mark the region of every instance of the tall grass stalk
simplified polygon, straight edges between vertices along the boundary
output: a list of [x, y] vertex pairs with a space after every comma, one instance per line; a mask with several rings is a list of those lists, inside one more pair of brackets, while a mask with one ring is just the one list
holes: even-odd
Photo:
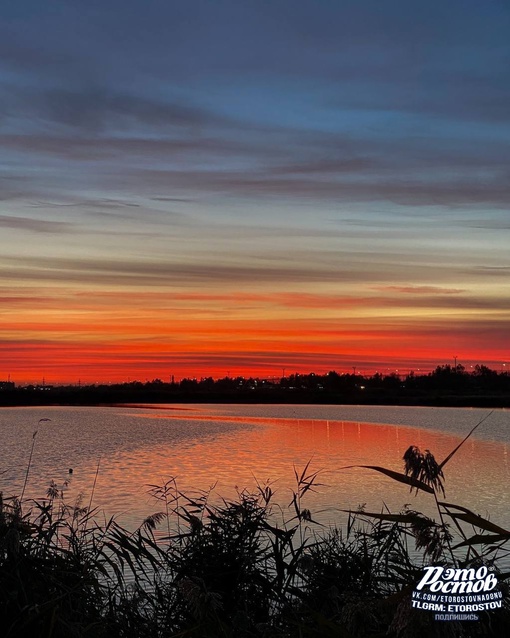
[[[32, 463], [32, 460], [35, 446], [35, 442], [38, 431], [39, 430], [35, 430], [32, 436], [32, 441], [29, 458], [27, 465], [24, 482], [20, 497], [20, 501], [23, 501], [24, 496], [25, 492]], [[44, 422], [48, 422], [51, 420], [47, 418], [41, 418], [38, 422], [39, 425]]]

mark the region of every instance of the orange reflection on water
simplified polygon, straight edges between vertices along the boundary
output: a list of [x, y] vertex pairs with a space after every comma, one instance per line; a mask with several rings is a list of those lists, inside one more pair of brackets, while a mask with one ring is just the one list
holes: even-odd
[[[95, 500], [109, 512], [121, 511], [129, 524], [139, 524], [147, 514], [161, 509], [161, 505], [147, 497], [147, 484], [161, 485], [174, 476], [180, 490], [208, 489], [215, 484], [213, 500], [219, 496], [232, 497], [237, 489], [255, 489], [256, 481], [272, 483], [276, 501], [283, 506], [288, 506], [296, 485], [294, 470], [299, 474], [309, 461], [309, 472], [319, 471], [317, 491], [308, 492], [305, 504], [323, 524], [343, 521], [342, 509], [354, 509], [365, 503], [367, 511], [379, 511], [386, 506], [397, 512], [405, 503], [433, 515], [433, 499], [427, 494], [411, 495], [408, 488], [375, 471], [362, 468], [342, 469], [352, 465], [377, 465], [398, 471], [403, 471], [402, 456], [410, 444], [429, 449], [441, 462], [460, 441], [459, 437], [435, 431], [408, 427], [357, 422], [193, 414], [173, 414], [155, 409], [153, 413], [142, 412], [135, 417], [160, 421], [163, 428], [190, 428], [217, 423], [220, 427], [214, 431], [176, 441], [154, 445], [148, 440], [134, 449], [120, 451], [111, 458], [103, 460]], [[510, 500], [505, 487], [510, 479], [506, 444], [470, 439], [444, 468], [447, 501], [463, 505], [485, 516], [489, 513], [493, 521], [503, 526], [509, 525]]]

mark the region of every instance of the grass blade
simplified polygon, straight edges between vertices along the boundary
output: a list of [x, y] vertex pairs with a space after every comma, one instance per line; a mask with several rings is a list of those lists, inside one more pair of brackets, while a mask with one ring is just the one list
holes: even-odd
[[492, 409], [488, 414], [475, 425], [467, 435], [440, 464], [439, 467], [441, 470], [445, 464], [450, 460], [459, 449], [478, 427], [488, 418], [492, 415], [494, 411]]
[[413, 477], [385, 468], [379, 466], [363, 465], [353, 465], [340, 468], [341, 469], [361, 468], [372, 469], [381, 473], [397, 481], [408, 485], [417, 489], [420, 489], [428, 493], [433, 494], [434, 490], [427, 484]]

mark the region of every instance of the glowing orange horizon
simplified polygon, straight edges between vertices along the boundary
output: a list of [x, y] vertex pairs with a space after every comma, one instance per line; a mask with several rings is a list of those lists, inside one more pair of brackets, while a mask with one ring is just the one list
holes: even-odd
[[295, 373], [347, 372], [355, 365], [359, 373], [429, 370], [458, 358], [466, 367], [480, 363], [494, 367], [503, 366], [506, 357], [501, 347], [507, 337], [507, 312], [495, 301], [481, 315], [477, 310], [480, 300], [463, 294], [457, 289], [434, 286], [366, 288], [358, 292], [348, 288], [336, 294], [329, 289], [293, 291], [182, 290], [178, 291], [103, 289], [77, 289], [49, 286], [40, 290], [34, 287], [21, 290], [7, 287], [0, 291], [1, 300], [10, 302], [3, 307], [0, 380], [9, 377], [18, 384], [37, 383], [91, 383], [195, 377], [255, 376], [272, 377]]
[[[63, 344], [10, 344], [7, 353], [5, 346], [1, 347], [5, 369], [4, 375], [19, 384], [41, 383], [43, 378], [46, 383], [113, 383], [137, 380], [148, 381], [158, 378], [167, 381], [172, 379], [211, 377], [276, 377], [298, 373], [305, 374], [311, 372], [322, 374], [332, 370], [350, 373], [355, 365], [358, 374], [371, 375], [377, 372], [388, 374], [398, 371], [403, 374], [412, 370], [417, 374], [430, 371], [438, 365], [453, 364], [452, 349], [442, 345], [433, 349], [417, 346], [412, 351], [404, 348], [392, 350], [391, 344], [378, 349], [352, 345], [340, 350], [315, 343], [312, 352], [294, 350], [291, 344], [282, 342], [279, 349], [260, 349], [266, 343], [229, 344], [230, 348], [201, 349], [194, 343], [186, 349], [174, 349], [168, 344], [119, 343], [108, 345], [98, 343], [85, 345]], [[498, 351], [459, 349], [458, 362], [468, 368], [480, 363], [504, 370]], [[391, 335], [391, 342], [394, 346], [399, 339], [398, 335]], [[417, 335], [413, 335], [414, 341], [424, 341]], [[363, 334], [357, 334], [358, 341], [363, 342]]]

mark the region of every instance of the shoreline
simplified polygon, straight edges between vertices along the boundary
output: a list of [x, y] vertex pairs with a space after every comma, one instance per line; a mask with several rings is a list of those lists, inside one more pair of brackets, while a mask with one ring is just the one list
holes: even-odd
[[42, 407], [46, 406], [79, 407], [149, 407], [156, 404], [170, 406], [166, 409], [171, 409], [173, 404], [209, 404], [256, 405], [260, 404], [297, 405], [346, 405], [413, 407], [476, 408], [510, 409], [510, 397], [506, 395], [468, 396], [450, 395], [422, 397], [409, 396], [403, 397], [391, 396], [363, 397], [359, 396], [353, 397], [316, 395], [292, 396], [274, 393], [269, 395], [242, 396], [208, 395], [178, 395], [170, 397], [152, 396], [143, 398], [137, 397], [124, 397], [120, 399], [115, 397], [71, 396], [61, 397], [33, 395], [29, 396], [0, 396], [0, 407]]

